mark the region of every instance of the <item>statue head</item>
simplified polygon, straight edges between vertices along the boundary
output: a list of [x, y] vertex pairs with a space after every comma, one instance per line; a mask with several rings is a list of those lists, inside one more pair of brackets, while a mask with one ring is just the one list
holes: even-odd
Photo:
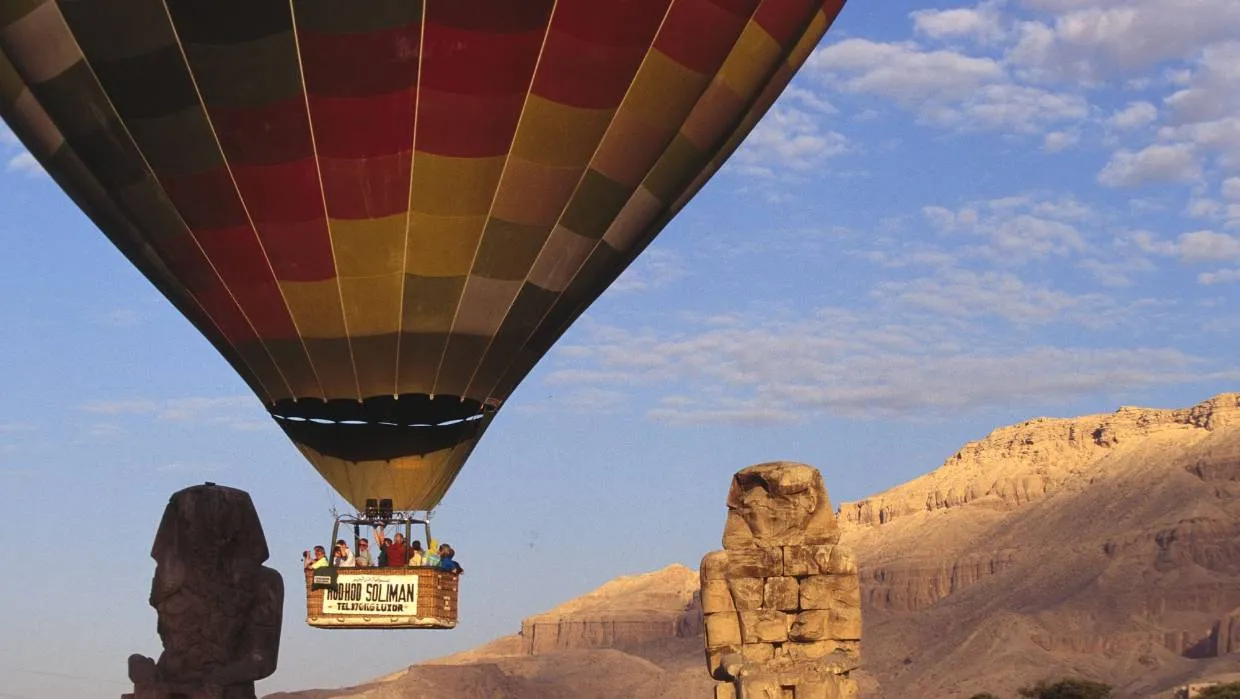
[[793, 462], [771, 462], [745, 468], [735, 473], [727, 499], [729, 512], [724, 534], [724, 548], [835, 543], [838, 539], [837, 525], [821, 475], [816, 468]]

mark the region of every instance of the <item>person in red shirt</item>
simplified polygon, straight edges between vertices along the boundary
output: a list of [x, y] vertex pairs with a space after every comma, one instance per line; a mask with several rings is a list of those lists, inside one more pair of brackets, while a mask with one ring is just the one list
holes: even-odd
[[[402, 533], [398, 532], [393, 535], [391, 544], [384, 544], [383, 549], [386, 559], [386, 565], [390, 567], [404, 567], [408, 559], [408, 548]], [[376, 541], [385, 541], [382, 527], [375, 527], [375, 534]]]

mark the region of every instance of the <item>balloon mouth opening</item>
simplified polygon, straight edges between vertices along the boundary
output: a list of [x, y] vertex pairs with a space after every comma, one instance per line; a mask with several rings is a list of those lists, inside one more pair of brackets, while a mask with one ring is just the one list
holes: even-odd
[[340, 399], [326, 400], [309, 398], [279, 400], [267, 408], [274, 419], [282, 421], [331, 425], [371, 425], [416, 428], [430, 428], [443, 427], [478, 420], [495, 411], [497, 407], [472, 399], [453, 396], [418, 394], [406, 394], [398, 396], [376, 396], [359, 401], [355, 399]]
[[397, 397], [385, 396], [364, 399], [323, 400], [319, 399], [281, 400], [269, 406], [269, 413], [296, 444], [324, 455], [350, 461], [384, 461], [411, 456], [427, 454], [457, 447], [478, 437], [489, 423], [498, 407], [471, 399], [439, 395], [408, 394]]

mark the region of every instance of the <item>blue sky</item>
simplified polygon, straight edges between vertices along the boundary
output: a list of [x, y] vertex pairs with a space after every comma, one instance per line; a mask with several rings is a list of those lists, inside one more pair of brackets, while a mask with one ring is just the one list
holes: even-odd
[[182, 487], [209, 479], [251, 491], [288, 591], [280, 669], [259, 691], [351, 684], [517, 630], [520, 621], [616, 576], [696, 561], [719, 542], [728, 477], [742, 466], [773, 459], [799, 459], [822, 468], [835, 501], [861, 498], [934, 468], [964, 443], [1002, 425], [1036, 416], [1107, 412], [1124, 403], [1179, 408], [1240, 386], [1235, 353], [1240, 325], [1240, 46], [1240, 6], [1233, 0], [1043, 0], [902, 6], [853, 0], [795, 82], [730, 163], [558, 345], [508, 402], [435, 517], [437, 535], [453, 543], [465, 568], [461, 628], [451, 632], [317, 632], [303, 626], [298, 554], [329, 535], [331, 507], [345, 508], [294, 450], [228, 367], [65, 198], [7, 131], [0, 130], [0, 395], [0, 509], [9, 519], [0, 538], [10, 564], [0, 588], [8, 607], [0, 634], [0, 697], [55, 699], [113, 697], [124, 690], [127, 654], [159, 652], [154, 613], [145, 603], [154, 563], [146, 556], [167, 496]]

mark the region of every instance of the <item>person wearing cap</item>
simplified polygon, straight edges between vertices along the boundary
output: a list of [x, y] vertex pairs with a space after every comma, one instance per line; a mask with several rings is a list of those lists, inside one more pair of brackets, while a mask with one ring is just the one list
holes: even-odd
[[356, 567], [369, 567], [372, 565], [368, 541], [366, 538], [361, 538], [358, 542], [358, 550], [354, 556], [355, 564]]
[[332, 561], [332, 566], [343, 568], [350, 568], [355, 567], [355, 560], [353, 555], [344, 539], [339, 539], [336, 543]]

